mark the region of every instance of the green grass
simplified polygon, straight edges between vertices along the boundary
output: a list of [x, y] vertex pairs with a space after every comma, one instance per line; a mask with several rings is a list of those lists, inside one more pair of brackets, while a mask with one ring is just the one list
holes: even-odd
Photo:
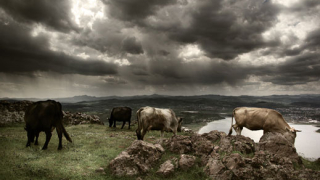
[[[107, 168], [110, 161], [115, 158], [118, 154], [127, 148], [136, 138], [135, 131], [136, 127], [133, 126], [129, 131], [126, 126], [122, 131], [119, 125], [116, 129], [98, 125], [87, 125], [67, 126], [66, 129], [74, 143], [69, 143], [63, 136], [63, 149], [58, 152], [58, 138], [55, 130], [46, 151], [41, 149], [45, 141], [45, 133], [41, 132], [39, 138], [39, 146], [31, 145], [31, 147], [25, 148], [27, 140], [26, 132], [23, 128], [23, 124], [18, 126], [6, 127], [0, 128], [0, 179], [131, 179], [135, 177], [122, 177], [120, 178], [113, 176]], [[195, 167], [189, 172], [185, 172], [178, 170], [170, 179], [192, 179], [201, 177], [205, 178], [201, 168]], [[146, 175], [140, 176], [144, 179], [163, 179], [155, 174], [161, 164], [166, 160], [177, 155], [166, 151], [159, 163], [155, 165], [153, 169]], [[145, 135], [145, 141], [153, 143], [159, 141], [160, 131], [151, 131]], [[105, 174], [94, 171], [102, 167], [105, 169]], [[165, 138], [171, 137], [173, 133], [165, 133]]]
[[316, 161], [309, 161], [303, 158], [302, 157], [302, 161], [305, 167], [306, 168], [318, 171], [320, 171], [320, 163]]

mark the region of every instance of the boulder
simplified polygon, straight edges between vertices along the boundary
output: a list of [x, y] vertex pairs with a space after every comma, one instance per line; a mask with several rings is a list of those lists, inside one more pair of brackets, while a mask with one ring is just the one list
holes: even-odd
[[225, 154], [230, 154], [232, 152], [233, 148], [232, 144], [231, 143], [231, 138], [229, 137], [225, 137], [221, 138], [221, 139], [219, 143], [219, 146], [215, 148], [215, 151], [219, 153], [220, 152], [227, 153]]
[[241, 168], [245, 166], [245, 162], [241, 155], [237, 153], [233, 153], [235, 154], [231, 154], [230, 156], [226, 156], [223, 160], [224, 163], [226, 167], [230, 170], [237, 169]]
[[167, 177], [172, 174], [174, 173], [175, 167], [171, 160], [168, 160], [166, 161], [162, 164], [160, 166], [159, 171], [158, 169], [157, 174], [161, 175], [162, 176]]
[[215, 130], [213, 131], [208, 132], [210, 133], [203, 133], [201, 136], [205, 138], [213, 143], [214, 143], [227, 136], [226, 133]]
[[113, 174], [117, 176], [125, 176], [123, 175], [130, 176], [139, 174], [143, 174], [149, 171], [152, 167], [161, 157], [164, 151], [163, 147], [159, 144], [155, 144], [155, 145], [144, 141], [136, 140], [126, 149], [126, 150], [122, 152], [114, 159], [109, 163], [109, 167], [112, 173]]
[[298, 155], [294, 146], [283, 134], [274, 132], [270, 132], [265, 134], [261, 137], [261, 138], [258, 145], [258, 150], [260, 151], [264, 151], [269, 153], [272, 155], [271, 160], [272, 161], [278, 164], [288, 164], [293, 163], [302, 164], [302, 160], [301, 159]]
[[233, 145], [233, 151], [237, 151], [242, 153], [243, 154], [253, 154], [255, 151], [255, 142], [251, 139], [247, 137], [241, 135], [237, 135], [235, 136], [231, 136], [231, 141]]
[[209, 140], [205, 137], [197, 135], [195, 135], [191, 137], [192, 145], [193, 152], [195, 152], [195, 155], [201, 156], [202, 155], [208, 155], [212, 152], [214, 148], [214, 144]]
[[226, 168], [222, 162], [219, 159], [211, 157], [208, 160], [208, 161], [205, 167], [204, 168], [204, 172], [209, 176], [214, 179], [218, 179], [221, 173], [222, 175], [226, 169]]
[[260, 169], [261, 167], [265, 167], [270, 165], [270, 155], [268, 155], [263, 151], [258, 151], [258, 153], [257, 151], [252, 159], [251, 165], [253, 168], [257, 168]]
[[191, 168], [193, 166], [194, 166], [196, 158], [195, 156], [183, 154], [179, 156], [181, 157], [180, 158], [178, 164], [179, 164], [179, 168], [183, 170], [187, 170]]
[[185, 136], [178, 135], [174, 136], [169, 139], [164, 141], [164, 145], [172, 152], [180, 154], [188, 153], [193, 151], [191, 137], [189, 136]]

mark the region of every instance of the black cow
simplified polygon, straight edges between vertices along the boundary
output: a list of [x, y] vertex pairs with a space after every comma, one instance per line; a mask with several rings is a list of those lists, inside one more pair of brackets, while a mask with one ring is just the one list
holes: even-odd
[[66, 131], [62, 123], [63, 116], [61, 104], [58, 102], [51, 100], [45, 101], [39, 101], [32, 104], [28, 106], [26, 110], [24, 119], [26, 123], [25, 129], [27, 132], [28, 141], [27, 142], [26, 147], [30, 146], [30, 142], [34, 142], [34, 137], [36, 137], [35, 145], [38, 145], [38, 141], [39, 133], [43, 130], [46, 134], [46, 140], [44, 145], [42, 149], [43, 150], [47, 149], [47, 147], [52, 135], [52, 131], [53, 131], [55, 127], [59, 138], [59, 143], [58, 150], [62, 150], [62, 132], [66, 138], [69, 142], [73, 142], [72, 141], [69, 135]]
[[128, 129], [130, 129], [131, 117], [132, 109], [128, 107], [115, 107], [114, 109], [113, 107], [109, 120], [109, 127], [116, 127], [116, 121], [120, 121], [124, 123], [121, 128], [122, 130], [124, 126], [127, 121], [128, 121], [129, 125]]

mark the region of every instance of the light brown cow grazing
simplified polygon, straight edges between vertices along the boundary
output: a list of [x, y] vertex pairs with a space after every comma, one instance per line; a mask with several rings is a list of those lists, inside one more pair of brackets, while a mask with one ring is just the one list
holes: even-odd
[[145, 134], [150, 130], [160, 130], [161, 132], [161, 137], [160, 141], [162, 141], [164, 131], [169, 132], [173, 132], [174, 135], [176, 135], [177, 131], [181, 132], [181, 126], [182, 118], [177, 118], [174, 112], [170, 109], [163, 109], [151, 107], [143, 107], [138, 110], [137, 113], [138, 128], [137, 128], [136, 132], [138, 140], [143, 140]]
[[[264, 134], [268, 132], [278, 132], [283, 134], [288, 137], [288, 134], [290, 139], [293, 139], [293, 143], [296, 136], [296, 132], [301, 132], [289, 126], [280, 113], [276, 111], [271, 109], [261, 108], [239, 107], [240, 108], [236, 108], [233, 110], [231, 127], [228, 135], [229, 137], [232, 133], [232, 128], [234, 128], [237, 134], [237, 135], [241, 135], [241, 132], [244, 126], [245, 128], [252, 130], [263, 130]], [[233, 126], [233, 116], [236, 122]]]

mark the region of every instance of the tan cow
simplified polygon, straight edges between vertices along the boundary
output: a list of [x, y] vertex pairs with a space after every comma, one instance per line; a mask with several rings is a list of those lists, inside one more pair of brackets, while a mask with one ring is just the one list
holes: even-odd
[[151, 107], [143, 107], [138, 110], [137, 113], [138, 128], [137, 128], [136, 132], [138, 140], [143, 140], [145, 134], [150, 130], [160, 130], [161, 132], [161, 137], [160, 141], [162, 141], [164, 131], [169, 132], [173, 132], [174, 135], [176, 135], [177, 131], [181, 132], [181, 126], [182, 118], [177, 118], [173, 110], [169, 109], [163, 109]]
[[[228, 135], [229, 137], [232, 133], [232, 128], [234, 128], [237, 134], [237, 135], [241, 135], [241, 132], [244, 126], [245, 128], [252, 130], [263, 130], [264, 134], [268, 132], [277, 132], [281, 133], [285, 135], [291, 135], [290, 139], [293, 139], [293, 143], [296, 136], [296, 132], [300, 132], [299, 130], [295, 130], [294, 128], [289, 126], [280, 113], [276, 111], [271, 109], [261, 108], [239, 107], [240, 108], [236, 108], [233, 110], [231, 127]], [[236, 122], [233, 126], [233, 116]]]

